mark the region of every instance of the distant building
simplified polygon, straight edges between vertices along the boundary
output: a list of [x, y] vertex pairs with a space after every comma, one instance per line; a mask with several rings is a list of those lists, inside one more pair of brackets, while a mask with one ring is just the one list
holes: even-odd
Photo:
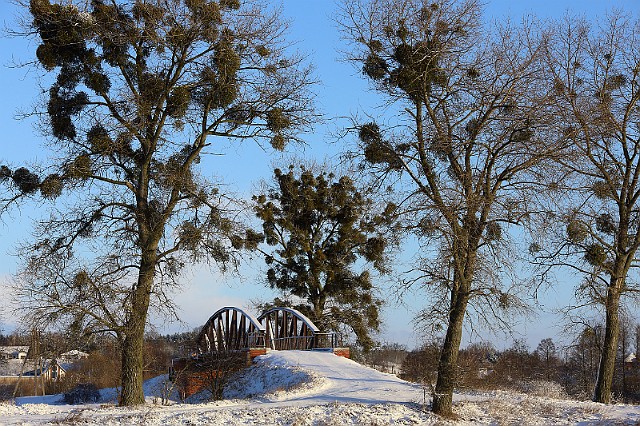
[[43, 360], [41, 365], [39, 365], [35, 362], [30, 363], [31, 369], [23, 373], [23, 376], [28, 377], [42, 377], [47, 381], [54, 381], [61, 380], [73, 366], [72, 364], [62, 363], [55, 359], [54, 360], [48, 359], [47, 360]]
[[29, 346], [0, 346], [0, 360], [7, 360], [16, 359], [21, 360], [26, 358], [29, 350]]
[[76, 360], [87, 359], [89, 356], [89, 354], [78, 350], [72, 350], [61, 354], [59, 358], [66, 361], [72, 361]]
[[630, 371], [639, 371], [640, 369], [640, 363], [638, 359], [637, 358], [635, 353], [631, 353], [625, 357], [624, 360], [624, 366], [625, 370]]
[[74, 350], [63, 353], [57, 359], [27, 359], [29, 346], [0, 346], [0, 377], [17, 377], [21, 376], [28, 378], [42, 377], [48, 381], [54, 381], [62, 379], [68, 371], [72, 369], [74, 364], [81, 360], [88, 358], [88, 354], [78, 350]]
[[630, 353], [630, 354], [626, 356], [625, 361], [624, 359], [625, 364], [634, 363], [638, 362], [637, 361], [637, 358], [635, 353]]

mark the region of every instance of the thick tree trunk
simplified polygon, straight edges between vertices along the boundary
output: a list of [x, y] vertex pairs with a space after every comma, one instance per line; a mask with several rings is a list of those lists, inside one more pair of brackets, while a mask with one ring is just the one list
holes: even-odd
[[622, 376], [622, 390], [623, 402], [627, 404], [627, 377], [626, 373], [625, 362], [624, 362], [627, 351], [628, 344], [627, 325], [623, 322], [621, 329], [620, 337], [621, 339], [620, 343], [621, 347], [621, 361], [620, 365]]
[[[318, 290], [316, 294], [312, 294], [309, 298], [309, 300], [312, 306], [312, 313], [310, 316], [310, 318], [315, 325], [319, 327], [323, 331], [329, 331], [329, 327], [327, 321], [324, 314], [326, 302], [326, 296], [324, 295], [322, 290]], [[318, 284], [317, 287], [319, 289], [321, 288]]]
[[620, 283], [614, 282], [608, 288], [606, 304], [606, 319], [604, 343], [599, 366], [597, 380], [594, 393], [594, 401], [607, 404], [611, 403], [612, 388], [617, 350], [619, 330], [619, 313]]
[[456, 292], [452, 291], [452, 300], [448, 326], [439, 361], [437, 380], [435, 390], [433, 396], [432, 411], [437, 414], [449, 417], [452, 413], [452, 397], [456, 382], [457, 368], [457, 363], [463, 328], [463, 323], [468, 299], [466, 294], [459, 290]]
[[120, 402], [120, 406], [131, 406], [145, 403], [143, 388], [143, 350], [144, 326], [141, 330], [134, 330], [130, 328], [127, 333], [122, 350], [122, 364], [121, 380], [122, 392]]
[[121, 378], [122, 392], [120, 402], [120, 406], [131, 406], [145, 403], [143, 388], [143, 368], [144, 362], [143, 358], [144, 336], [146, 321], [155, 271], [155, 249], [152, 254], [148, 252], [143, 254], [137, 286], [132, 295], [131, 311], [127, 322], [122, 350], [122, 367]]

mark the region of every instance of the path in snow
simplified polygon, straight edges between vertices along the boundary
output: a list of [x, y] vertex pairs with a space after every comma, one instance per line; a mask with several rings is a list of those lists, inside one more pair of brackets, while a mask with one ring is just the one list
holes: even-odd
[[406, 382], [391, 374], [383, 373], [345, 358], [336, 356], [329, 352], [313, 351], [276, 351], [260, 357], [257, 363], [289, 368], [298, 368], [312, 372], [324, 379], [323, 386], [310, 389], [308, 392], [294, 392], [292, 396], [286, 399], [287, 405], [299, 405], [333, 403], [363, 403], [367, 404], [423, 402], [423, 388], [418, 385]]

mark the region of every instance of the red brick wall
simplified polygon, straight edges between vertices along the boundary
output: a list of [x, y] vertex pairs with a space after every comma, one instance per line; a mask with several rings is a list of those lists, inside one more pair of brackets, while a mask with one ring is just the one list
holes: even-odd
[[[220, 372], [213, 367], [197, 367], [190, 358], [179, 358], [172, 361], [173, 370], [176, 378], [176, 384], [182, 398], [186, 398], [211, 386], [213, 380]], [[235, 356], [228, 361], [232, 363], [228, 365], [231, 370], [224, 372], [227, 373], [232, 370], [236, 370], [248, 367], [252, 364], [253, 359], [257, 356], [266, 354], [266, 349], [261, 348], [248, 350]], [[243, 357], [246, 361], [242, 361]]]
[[212, 371], [198, 372], [189, 372], [183, 375], [182, 380], [179, 381], [179, 388], [183, 393], [183, 398], [186, 398], [207, 388], [211, 385], [213, 378], [217, 375], [217, 371], [211, 370]]
[[264, 348], [255, 348], [249, 350], [249, 357], [248, 364], [251, 365], [251, 364], [256, 357], [262, 355], [266, 355], [268, 349]]
[[334, 347], [333, 352], [335, 355], [347, 358], [350, 358], [350, 349], [347, 347], [343, 347], [345, 348], [335, 348]]

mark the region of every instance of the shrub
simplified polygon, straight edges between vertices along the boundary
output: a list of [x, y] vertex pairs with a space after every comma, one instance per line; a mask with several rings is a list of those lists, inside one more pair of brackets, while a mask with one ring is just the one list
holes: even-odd
[[91, 402], [97, 402], [100, 398], [100, 394], [98, 389], [95, 384], [91, 383], [80, 383], [71, 390], [65, 393], [63, 398], [63, 402], [67, 404], [75, 404]]
[[564, 389], [560, 384], [552, 381], [538, 380], [533, 380], [520, 383], [517, 390], [519, 390], [529, 395], [549, 398], [562, 399], [567, 397], [566, 391]]

